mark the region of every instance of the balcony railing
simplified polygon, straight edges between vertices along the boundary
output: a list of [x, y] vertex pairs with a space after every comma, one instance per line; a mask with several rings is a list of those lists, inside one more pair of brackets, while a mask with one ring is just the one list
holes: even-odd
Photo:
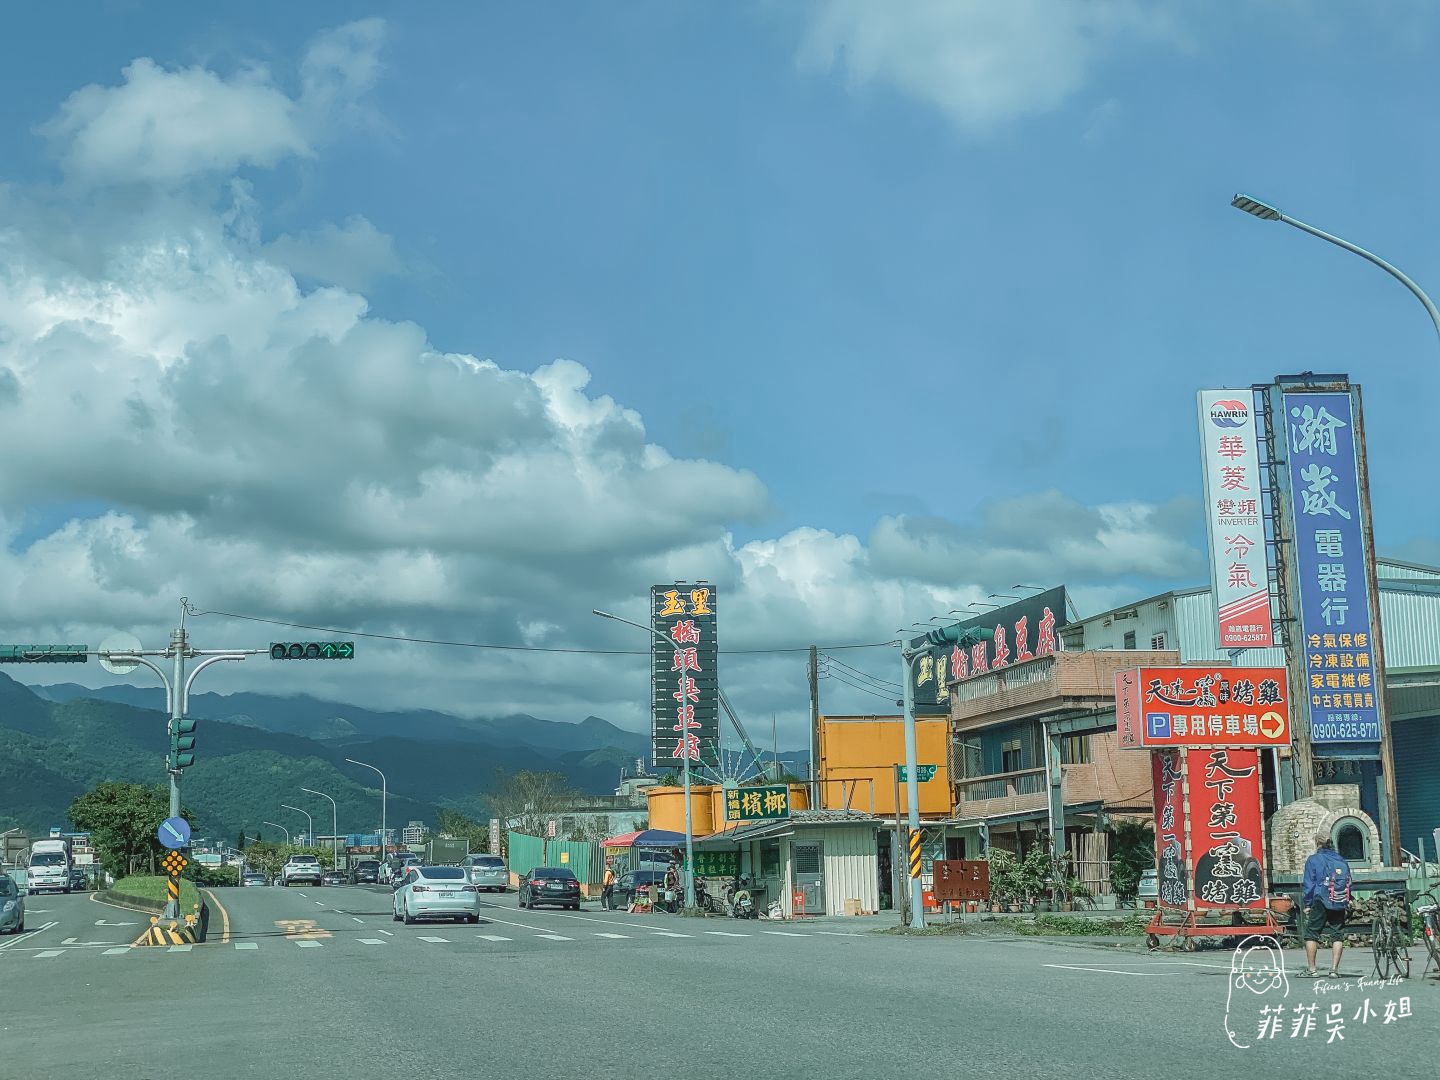
[[[990, 775], [957, 781], [957, 816], [961, 819], [978, 819], [1046, 809], [1048, 802], [1046, 769], [1037, 768]], [[1066, 805], [1097, 801], [1100, 797], [1098, 775], [1094, 763], [1062, 765], [1062, 796]]]

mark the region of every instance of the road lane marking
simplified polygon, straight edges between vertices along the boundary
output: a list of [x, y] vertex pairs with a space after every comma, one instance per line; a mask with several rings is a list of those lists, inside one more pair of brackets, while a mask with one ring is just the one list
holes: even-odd
[[[597, 923], [604, 925], [660, 930], [667, 929], [662, 925], [636, 923], [627, 918], [603, 918], [556, 911], [546, 911], [547, 914], [555, 917]], [[491, 902], [482, 901], [481, 905], [488, 910], [496, 911], [504, 909]], [[491, 921], [504, 922], [504, 920], [491, 918]]]
[[236, 950], [255, 950], [259, 948], [258, 943], [252, 942], [238, 942], [233, 944]]
[[363, 924], [363, 919], [356, 917], [352, 917], [352, 921]]
[[119, 947], [107, 949], [101, 955], [118, 955], [127, 953], [131, 950], [129, 946], [123, 946]]
[[488, 916], [483, 916], [487, 921], [529, 930], [539, 933], [550, 933], [551, 931], [546, 928], [527, 924], [522, 924]]
[[721, 936], [733, 938], [744, 938], [750, 936], [749, 934], [721, 931], [705, 931], [704, 934], [712, 936]]
[[433, 943], [450, 943], [449, 940], [442, 937], [434, 936], [419, 936], [418, 940]]
[[379, 939], [356, 939], [361, 943], [370, 946], [383, 946], [389, 943]]
[[220, 943], [223, 944], [229, 943], [230, 939], [230, 920], [227, 911], [224, 906], [215, 896], [213, 892], [209, 890], [205, 890], [206, 894], [219, 910], [222, 916], [222, 933]]
[[304, 897], [308, 898], [308, 894], [306, 894], [302, 892], [301, 891], [298, 895], [302, 897]]
[[1078, 971], [1088, 973], [1106, 973], [1120, 975], [1159, 976], [1171, 976], [1179, 973], [1169, 972], [1152, 971], [1148, 972], [1138, 971], [1129, 971], [1089, 966], [1057, 964], [1045, 964], [1043, 967]]
[[614, 940], [627, 939], [628, 935], [601, 932], [593, 935], [597, 937]]
[[324, 902], [322, 901], [315, 901], [316, 906], [324, 906]]
[[764, 930], [760, 933], [775, 936], [784, 936], [798, 938], [802, 938], [810, 936], [809, 934], [784, 931]]
[[477, 936], [483, 940], [494, 942], [508, 942], [512, 940], [511, 938], [496, 935], [482, 934]]
[[863, 936], [855, 933], [818, 930], [814, 932], [821, 935], [849, 937], [853, 938]]
[[42, 959], [45, 958], [51, 958], [60, 956], [66, 951], [62, 949], [60, 950], [45, 950], [36, 953], [34, 958]]
[[12, 949], [26, 942], [46, 930], [57, 926], [59, 921], [51, 921], [27, 931], [22, 935], [18, 935], [0, 944], [0, 950]]
[[131, 922], [111, 922], [101, 919], [96, 921], [94, 925], [104, 927], [128, 927], [138, 924]]
[[668, 931], [654, 931], [651, 936], [661, 936], [671, 938], [690, 938], [692, 935]]
[[179, 945], [173, 945], [168, 948], [166, 952], [173, 953], [187, 953], [193, 949], [193, 945], [189, 944], [181, 944]]
[[563, 936], [551, 933], [544, 933], [535, 935], [536, 940], [541, 940], [561, 942], [573, 941], [573, 938]]
[[377, 929], [377, 932], [388, 937], [392, 937], [394, 936], [393, 932], [383, 929]]
[[299, 947], [306, 948], [312, 948], [323, 947], [323, 943], [319, 941], [309, 940], [298, 940], [294, 943]]

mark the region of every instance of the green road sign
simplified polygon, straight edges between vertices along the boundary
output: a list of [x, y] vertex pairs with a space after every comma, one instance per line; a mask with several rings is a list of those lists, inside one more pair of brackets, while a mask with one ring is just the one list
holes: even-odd
[[16, 645], [0, 647], [0, 663], [84, 663], [87, 659], [88, 646], [82, 644], [69, 644], [65, 645]]
[[[918, 764], [917, 769], [917, 782], [929, 782], [935, 777], [938, 766], [934, 764]], [[899, 765], [898, 769], [900, 782], [908, 782], [908, 771], [906, 765]]]
[[272, 643], [270, 650], [271, 658], [275, 660], [322, 660], [353, 659], [354, 651], [354, 642], [291, 642], [289, 643]]

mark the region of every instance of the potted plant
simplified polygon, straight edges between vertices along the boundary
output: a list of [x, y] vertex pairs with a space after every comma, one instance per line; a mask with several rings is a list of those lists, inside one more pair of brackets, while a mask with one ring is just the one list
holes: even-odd
[[1269, 897], [1269, 905], [1272, 911], [1278, 915], [1287, 915], [1291, 910], [1294, 903], [1293, 898], [1287, 894], [1277, 893]]
[[1066, 875], [1061, 886], [1062, 903], [1061, 911], [1072, 911], [1076, 902], [1086, 905], [1092, 898], [1091, 890], [1078, 878]]
[[1018, 861], [1015, 855], [1010, 852], [992, 847], [986, 853], [989, 875], [989, 883], [992, 907], [992, 911], [998, 912], [1016, 904], [1020, 891], [1018, 877]]

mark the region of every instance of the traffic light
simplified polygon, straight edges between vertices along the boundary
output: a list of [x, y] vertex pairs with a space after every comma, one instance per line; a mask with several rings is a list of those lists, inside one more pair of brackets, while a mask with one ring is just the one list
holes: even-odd
[[350, 659], [354, 658], [354, 642], [293, 642], [291, 643], [272, 643], [270, 653], [272, 660], [317, 660]]
[[167, 769], [178, 770], [194, 765], [196, 740], [194, 734], [197, 724], [196, 720], [187, 717], [172, 721], [170, 752], [167, 758]]
[[88, 658], [88, 647], [83, 644], [69, 644], [65, 645], [22, 645], [0, 646], [0, 663], [85, 663]]
[[994, 640], [994, 628], [962, 628], [957, 624], [928, 631], [925, 636], [927, 641], [933, 645], [955, 644], [963, 647], [977, 644], [982, 641]]

